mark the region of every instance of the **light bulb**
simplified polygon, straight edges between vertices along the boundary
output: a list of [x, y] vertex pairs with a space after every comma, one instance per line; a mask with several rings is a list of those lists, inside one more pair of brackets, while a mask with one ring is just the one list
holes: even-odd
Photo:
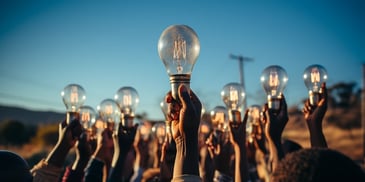
[[97, 109], [99, 113], [100, 118], [105, 122], [114, 126], [114, 131], [118, 132], [119, 125], [120, 121], [120, 109], [117, 103], [112, 99], [104, 99], [97, 107]]
[[69, 124], [78, 113], [79, 108], [83, 105], [86, 99], [85, 91], [82, 86], [81, 86], [77, 84], [68, 84], [61, 92], [61, 94], [64, 105], [65, 103], [67, 113], [66, 116], [66, 123]]
[[123, 114], [128, 115], [134, 116], [134, 113], [139, 103], [139, 96], [137, 90], [132, 87], [126, 86], [128, 87], [121, 87], [117, 92], [114, 97], [115, 100], [118, 104]]
[[231, 82], [233, 83], [229, 83], [224, 86], [221, 92], [221, 97], [222, 99], [229, 111], [229, 120], [232, 122], [241, 122], [241, 111], [243, 103], [245, 98], [245, 94], [243, 86], [241, 84]]
[[85, 130], [91, 130], [96, 121], [96, 111], [90, 106], [84, 105], [86, 106], [81, 106], [79, 110], [80, 120], [81, 125], [82, 125]]
[[288, 77], [286, 72], [285, 69], [280, 66], [276, 65], [271, 65], [263, 70], [260, 79], [262, 86], [266, 93], [267, 94], [268, 106], [271, 109], [278, 110], [280, 105], [281, 94], [282, 94], [286, 86], [288, 81]]
[[246, 135], [249, 142], [252, 143], [253, 141], [253, 139], [254, 129], [258, 127], [260, 121], [261, 113], [260, 115], [261, 109], [261, 107], [257, 105], [253, 105], [249, 108], [248, 115], [246, 126]]
[[172, 91], [172, 95], [174, 99], [177, 99], [177, 90], [180, 84], [184, 84], [189, 90], [190, 86], [190, 80], [192, 71], [195, 63], [199, 55], [200, 51], [200, 43], [197, 35], [194, 30], [190, 27], [186, 25], [171, 25], [164, 30], [161, 35], [158, 42], [158, 50], [160, 58], [165, 66], [167, 72], [170, 78], [170, 82]]
[[211, 118], [213, 126], [216, 130], [224, 131], [228, 131], [229, 127], [228, 125], [229, 119], [228, 112], [226, 108], [227, 107], [221, 106], [216, 106], [211, 112]]
[[86, 99], [85, 91], [82, 86], [81, 86], [77, 84], [70, 84], [66, 86], [61, 93], [62, 98], [67, 110], [67, 112], [77, 112], [80, 106], [82, 106]]
[[166, 128], [165, 124], [161, 123], [155, 123], [152, 128], [152, 131], [157, 140], [159, 144], [162, 144], [164, 142], [166, 135]]
[[128, 87], [121, 87], [117, 92], [114, 97], [115, 101], [117, 102], [119, 106], [121, 111], [122, 117], [121, 116], [122, 121], [121, 121], [123, 126], [128, 127], [132, 127], [133, 125], [134, 113], [139, 102], [139, 96], [137, 90], [132, 87], [126, 86]]
[[306, 68], [303, 75], [304, 82], [309, 92], [309, 99], [310, 103], [312, 106], [316, 106], [318, 104], [319, 100], [319, 94], [321, 90], [320, 90], [322, 83], [326, 82], [326, 81], [328, 78], [327, 72], [325, 68], [323, 66], [316, 64], [312, 65], [311, 65]]

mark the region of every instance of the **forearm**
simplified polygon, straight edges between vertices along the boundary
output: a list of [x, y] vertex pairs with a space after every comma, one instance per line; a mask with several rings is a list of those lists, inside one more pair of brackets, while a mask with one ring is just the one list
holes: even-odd
[[69, 147], [63, 147], [62, 145], [58, 144], [57, 144], [47, 157], [46, 160], [47, 163], [58, 167], [62, 167], [63, 166], [67, 156], [70, 149]]
[[175, 138], [176, 146], [176, 154], [174, 166], [174, 174], [173, 172], [174, 177], [185, 175], [194, 175], [199, 176], [199, 171], [198, 146], [197, 137], [193, 137], [189, 136], [193, 139], [189, 140], [184, 137], [180, 137], [176, 139]]
[[308, 125], [310, 136], [311, 147], [318, 147], [327, 148], [327, 143], [325, 137], [323, 133], [322, 126], [314, 126]]
[[270, 172], [274, 171], [279, 162], [284, 156], [285, 155], [284, 152], [282, 148], [281, 139], [277, 138], [278, 139], [273, 139], [269, 138], [268, 140], [270, 153], [269, 160], [269, 164]]
[[112, 182], [117, 181], [123, 181], [124, 179], [122, 172], [123, 170], [124, 165], [128, 152], [129, 151], [121, 150], [115, 150], [113, 159], [112, 166], [110, 170], [110, 173], [108, 177], [108, 181]]
[[247, 155], [244, 141], [246, 140], [244, 139], [245, 140], [241, 141], [237, 144], [239, 145], [234, 145], [235, 159], [235, 176], [234, 178], [235, 182], [242, 182], [247, 181], [249, 180], [248, 171], [248, 166]]

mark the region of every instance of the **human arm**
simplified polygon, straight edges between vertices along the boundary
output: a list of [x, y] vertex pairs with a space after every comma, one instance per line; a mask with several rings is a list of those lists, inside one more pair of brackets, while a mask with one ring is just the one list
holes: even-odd
[[248, 115], [248, 110], [247, 110], [242, 121], [243, 122], [230, 122], [230, 140], [233, 146], [235, 155], [235, 163], [234, 178], [235, 182], [247, 181], [249, 180], [248, 171], [248, 166], [246, 146], [246, 126]]
[[75, 115], [75, 118], [68, 124], [66, 124], [66, 120], [59, 124], [59, 137], [57, 142], [52, 151], [48, 154], [47, 158], [42, 160], [30, 170], [33, 176], [33, 181], [37, 182], [42, 181], [47, 181], [57, 180], [60, 178], [63, 167], [65, 161], [69, 151], [75, 144], [81, 134], [82, 128], [79, 122], [78, 115]]
[[172, 100], [172, 96], [168, 103], [171, 105], [169, 106], [176, 107], [170, 104], [181, 104], [180, 109], [170, 115], [172, 130], [172, 135], [174, 140], [176, 144], [176, 155], [174, 164], [174, 168], [173, 177], [172, 181], [180, 181], [187, 178], [190, 180], [196, 181], [196, 180], [200, 181], [199, 174], [198, 132], [200, 121], [201, 114], [201, 110], [202, 106], [198, 98], [191, 89], [190, 93], [184, 85], [180, 85], [178, 91], [179, 91], [178, 98], [180, 102], [178, 103]]
[[327, 148], [327, 143], [325, 137], [323, 133], [322, 125], [324, 116], [327, 110], [328, 104], [327, 105], [328, 100], [327, 91], [325, 83], [324, 82], [321, 86], [320, 94], [319, 95], [320, 99], [318, 103], [318, 105], [314, 106], [310, 104], [309, 100], [308, 98], [303, 109], [304, 118], [305, 118], [309, 130], [310, 136], [311, 146], [314, 147], [322, 147]]

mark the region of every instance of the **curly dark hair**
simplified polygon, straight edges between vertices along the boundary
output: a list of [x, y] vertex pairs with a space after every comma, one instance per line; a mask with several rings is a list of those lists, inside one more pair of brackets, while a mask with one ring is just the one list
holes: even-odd
[[272, 182], [305, 182], [342, 181], [350, 181], [354, 182], [358, 181], [365, 182], [365, 173], [361, 167], [347, 156], [337, 151], [331, 149], [323, 148], [312, 148], [310, 149], [303, 149], [287, 154], [279, 163], [275, 170], [272, 174], [271, 179]]

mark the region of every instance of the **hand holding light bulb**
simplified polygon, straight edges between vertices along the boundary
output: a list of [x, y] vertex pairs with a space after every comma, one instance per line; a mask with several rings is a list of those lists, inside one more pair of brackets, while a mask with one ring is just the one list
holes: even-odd
[[158, 50], [160, 58], [165, 66], [167, 72], [170, 78], [171, 89], [172, 91], [172, 95], [175, 100], [179, 100], [177, 92], [179, 85], [184, 84], [189, 91], [190, 87], [190, 80], [192, 71], [195, 63], [199, 55], [200, 49], [200, 43], [197, 35], [194, 30], [190, 27], [186, 25], [173, 25], [166, 28], [162, 33], [159, 39], [158, 44]]
[[263, 70], [263, 71], [260, 78], [263, 88], [265, 91], [267, 95], [268, 106], [269, 108], [277, 111], [279, 110], [281, 97], [286, 86], [288, 81], [288, 77], [286, 72], [285, 69], [280, 66], [276, 65], [271, 65]]
[[241, 121], [241, 112], [243, 103], [245, 98], [245, 94], [244, 89], [242, 85], [238, 83], [227, 83], [223, 88], [221, 92], [221, 95], [222, 99], [229, 111], [229, 118], [230, 122], [236, 123], [240, 123]]
[[327, 72], [325, 68], [323, 66], [316, 64], [312, 65], [311, 65], [306, 68], [303, 75], [304, 82], [309, 92], [309, 97], [310, 103], [312, 106], [316, 106], [318, 103], [320, 99], [320, 96], [322, 83], [325, 83], [328, 78]]
[[133, 127], [134, 125], [133, 121], [134, 117], [134, 113], [139, 102], [139, 96], [137, 90], [132, 87], [127, 86], [129, 87], [121, 87], [117, 92], [114, 97], [114, 98], [120, 109], [122, 115], [121, 120], [122, 126], [127, 127]]

